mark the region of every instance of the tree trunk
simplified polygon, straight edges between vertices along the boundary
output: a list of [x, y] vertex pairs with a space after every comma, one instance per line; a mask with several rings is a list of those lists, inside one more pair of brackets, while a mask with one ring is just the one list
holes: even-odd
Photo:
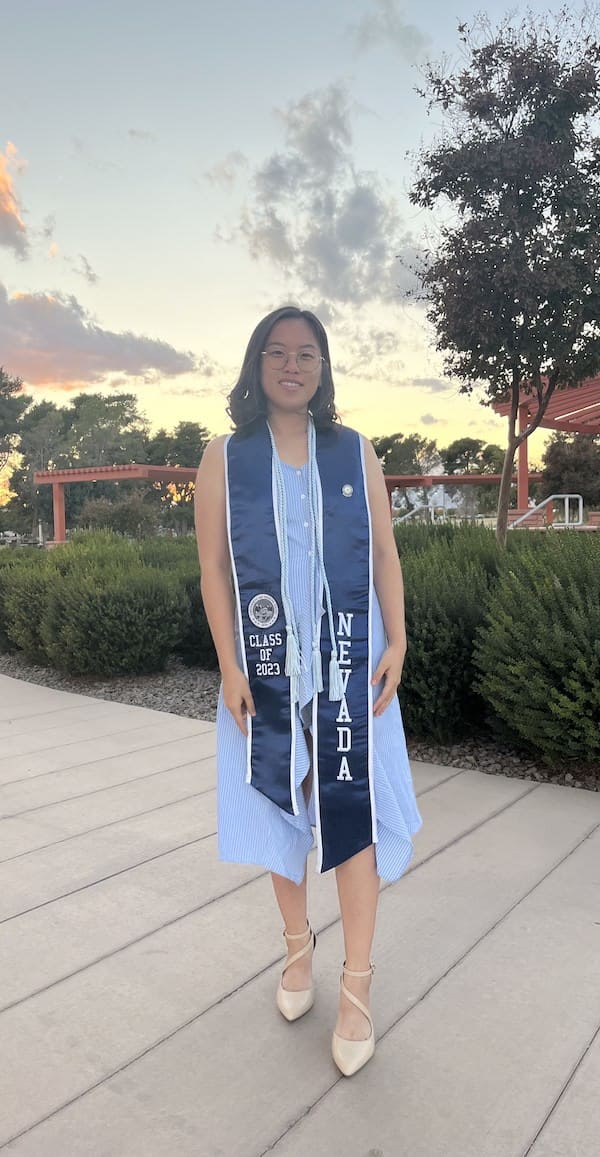
[[505, 455], [499, 493], [497, 513], [496, 536], [499, 545], [504, 548], [506, 544], [508, 521], [508, 513], [514, 461], [517, 444], [514, 419], [509, 418], [509, 432], [508, 443]]
[[511, 484], [515, 452], [520, 439], [516, 431], [520, 397], [520, 380], [519, 367], [515, 366], [512, 373], [511, 396], [511, 405], [508, 417], [508, 441], [504, 460], [498, 500], [496, 532], [496, 537], [500, 546], [505, 548], [506, 543]]

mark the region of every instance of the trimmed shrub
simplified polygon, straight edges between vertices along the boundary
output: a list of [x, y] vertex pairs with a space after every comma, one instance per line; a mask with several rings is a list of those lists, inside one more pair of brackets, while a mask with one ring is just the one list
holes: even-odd
[[462, 526], [458, 527], [449, 523], [410, 522], [398, 523], [393, 528], [395, 540], [399, 555], [403, 557], [407, 554], [414, 554], [421, 553], [441, 541], [448, 543], [459, 533], [464, 529], [471, 529]]
[[482, 621], [489, 593], [490, 579], [483, 566], [473, 562], [465, 563], [454, 558], [451, 544], [441, 542], [417, 555], [406, 555], [403, 560], [406, 600], [408, 651], [399, 692], [406, 729], [412, 736], [429, 737], [441, 743], [458, 739], [469, 728], [482, 722], [483, 702], [472, 686], [474, 677], [473, 649], [476, 632]]
[[118, 568], [132, 569], [139, 567], [139, 557], [140, 547], [139, 543], [126, 539], [109, 529], [103, 529], [90, 532], [81, 530], [72, 536], [68, 543], [52, 550], [49, 557], [50, 564], [64, 576], [73, 571], [80, 573], [98, 571], [114, 571]]
[[[451, 548], [456, 558], [463, 558], [467, 561], [480, 560], [490, 574], [497, 573], [501, 561], [505, 553], [498, 545], [494, 530], [488, 527], [468, 522], [456, 523], [436, 523], [407, 523], [394, 526], [394, 535], [399, 555], [403, 560], [407, 555], [420, 554], [434, 546], [445, 545]], [[530, 551], [543, 546], [545, 535], [518, 529], [510, 531], [507, 542], [507, 553], [520, 553], [524, 550]]]
[[35, 548], [31, 549], [20, 547], [16, 549], [5, 549], [0, 552], [0, 652], [16, 652], [19, 648], [19, 644], [9, 635], [9, 625], [10, 617], [7, 611], [5, 600], [7, 595], [14, 591], [18, 591], [22, 571], [29, 573], [40, 573], [46, 564], [47, 560], [45, 556]]
[[47, 655], [55, 667], [68, 673], [107, 676], [128, 673], [150, 673], [163, 670], [168, 657], [188, 629], [190, 612], [189, 601], [180, 583], [150, 568], [139, 572], [127, 571], [111, 575], [107, 572], [55, 575], [47, 590], [47, 605], [41, 621], [40, 632]]
[[1, 615], [3, 619], [2, 630], [11, 645], [8, 649], [20, 648], [32, 662], [46, 666], [49, 661], [41, 631], [41, 624], [46, 605], [48, 588], [55, 575], [44, 558], [40, 566], [33, 560], [3, 568], [0, 577], [0, 597]]
[[198, 567], [198, 553], [194, 536], [149, 538], [141, 541], [138, 546], [139, 558], [145, 565], [159, 568], [172, 570], [174, 566], [179, 566], [185, 563]]
[[198, 566], [194, 567], [181, 567], [178, 573], [190, 605], [190, 618], [189, 625], [181, 641], [176, 648], [176, 652], [187, 666], [200, 666], [207, 669], [215, 669], [218, 665], [218, 660], [205, 612], [200, 589], [200, 574]]
[[539, 751], [552, 763], [575, 759], [592, 762], [600, 759], [600, 535], [565, 533], [544, 536], [544, 548], [507, 557], [492, 597], [484, 623], [479, 631], [475, 652], [478, 689], [495, 714], [518, 740]]

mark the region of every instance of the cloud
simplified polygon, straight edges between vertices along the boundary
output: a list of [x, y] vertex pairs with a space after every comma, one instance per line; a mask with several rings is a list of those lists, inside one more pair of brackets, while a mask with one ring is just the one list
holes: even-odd
[[19, 174], [23, 173], [27, 169], [28, 163], [26, 159], [19, 156], [19, 150], [12, 142], [8, 141], [7, 143], [5, 155], [7, 159]]
[[363, 328], [340, 324], [336, 330], [345, 354], [345, 361], [334, 363], [334, 371], [349, 376], [357, 376], [364, 380], [386, 381], [390, 373], [396, 378], [401, 364], [379, 359], [389, 359], [390, 355], [397, 351], [399, 342], [397, 331], [372, 326]]
[[132, 128], [127, 130], [129, 138], [136, 140], [152, 143], [156, 142], [158, 138], [153, 132]]
[[312, 310], [325, 327], [334, 326], [338, 317], [338, 311], [333, 304], [324, 300], [317, 302]]
[[17, 198], [14, 189], [12, 171], [22, 172], [26, 165], [25, 161], [18, 156], [18, 150], [9, 140], [4, 153], [0, 152], [0, 245], [12, 249], [17, 256], [23, 259], [27, 257], [29, 249], [29, 244], [26, 227], [21, 217]]
[[[205, 386], [189, 387], [191, 386], [185, 386], [181, 387], [167, 387], [162, 390], [162, 394], [177, 397], [203, 397], [214, 396], [215, 392], [213, 387]], [[222, 391], [224, 394], [229, 391]]]
[[[48, 215], [44, 220], [41, 227], [33, 230], [34, 238], [50, 242], [47, 251], [47, 256], [53, 259], [58, 257], [61, 253], [60, 247], [54, 239], [54, 234], [56, 227], [56, 220], [54, 215]], [[63, 262], [78, 275], [82, 277], [91, 285], [95, 285], [99, 280], [99, 276], [93, 269], [86, 256], [80, 253], [76, 260], [66, 254], [62, 256]]]
[[216, 363], [206, 354], [201, 354], [196, 356], [196, 371], [205, 377], [212, 377], [216, 370]]
[[83, 254], [79, 254], [79, 268], [75, 265], [76, 272], [83, 276], [88, 283], [92, 285], [98, 283], [99, 277], [92, 268], [88, 260]]
[[205, 179], [211, 184], [215, 186], [229, 188], [233, 185], [237, 177], [239, 169], [247, 165], [248, 161], [244, 154], [239, 151], [232, 151], [221, 161], [216, 164], [210, 169], [205, 171], [203, 175]]
[[207, 357], [177, 350], [165, 342], [129, 332], [115, 332], [102, 328], [72, 295], [64, 295], [56, 292], [18, 293], [9, 298], [5, 288], [0, 282], [0, 346], [3, 363], [8, 372], [19, 376], [31, 385], [50, 385], [65, 389], [80, 388], [88, 384], [97, 384], [112, 372], [149, 383], [195, 371], [210, 377], [212, 364]]
[[430, 413], [426, 413], [421, 416], [420, 420], [422, 424], [427, 425], [432, 425], [437, 424], [441, 425], [445, 425], [448, 423], [443, 419], [437, 418]]
[[396, 0], [371, 0], [371, 11], [365, 13], [357, 23], [348, 27], [358, 51], [364, 52], [380, 44], [391, 45], [397, 49], [404, 59], [411, 61], [418, 59], [430, 46], [430, 38], [406, 18]]
[[436, 378], [413, 378], [409, 379], [404, 379], [399, 385], [414, 387], [436, 394], [446, 392], [453, 388], [452, 383]]
[[[254, 260], [267, 259], [281, 271], [290, 289], [301, 287], [302, 295], [316, 295], [327, 304], [364, 304], [371, 301], [389, 301], [396, 297], [399, 272], [397, 256], [414, 253], [413, 239], [404, 231], [396, 201], [377, 174], [356, 170], [352, 155], [351, 109], [345, 87], [335, 84], [304, 96], [277, 113], [284, 132], [284, 150], [275, 152], [254, 170], [250, 179], [251, 196], [243, 209], [237, 226], [226, 240], [243, 240]], [[400, 273], [405, 280], [411, 275]]]

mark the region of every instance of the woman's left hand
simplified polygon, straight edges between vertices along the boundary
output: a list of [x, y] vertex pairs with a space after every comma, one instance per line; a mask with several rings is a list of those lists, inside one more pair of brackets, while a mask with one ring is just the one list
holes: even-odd
[[372, 677], [372, 684], [376, 685], [384, 678], [384, 684], [382, 690], [374, 705], [373, 714], [378, 717], [385, 711], [396, 694], [401, 677], [406, 651], [406, 646], [390, 645], [384, 652]]

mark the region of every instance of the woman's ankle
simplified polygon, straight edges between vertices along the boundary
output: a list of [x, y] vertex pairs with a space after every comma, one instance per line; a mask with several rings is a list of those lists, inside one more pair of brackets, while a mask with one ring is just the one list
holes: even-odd
[[351, 976], [355, 975], [360, 976], [371, 976], [374, 969], [373, 965], [369, 958], [356, 957], [345, 960], [343, 966], [344, 975]]
[[308, 920], [305, 916], [303, 928], [302, 922], [286, 924], [284, 928], [284, 936], [286, 941], [290, 941], [300, 947], [301, 940], [307, 938], [311, 935], [311, 928]]

